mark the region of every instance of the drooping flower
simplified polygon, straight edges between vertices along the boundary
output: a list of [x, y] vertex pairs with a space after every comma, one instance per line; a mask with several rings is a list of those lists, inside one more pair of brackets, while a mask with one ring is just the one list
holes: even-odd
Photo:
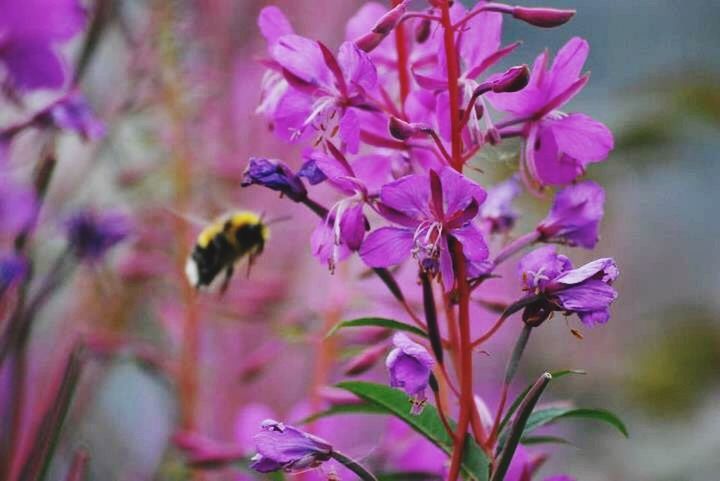
[[605, 125], [584, 114], [578, 113], [567, 114], [557, 110], [569, 101], [582, 89], [589, 79], [588, 75], [580, 76], [589, 51], [588, 42], [576, 36], [560, 49], [551, 67], [547, 69], [548, 53], [544, 52], [535, 61], [528, 86], [519, 92], [508, 94], [488, 94], [489, 101], [498, 109], [516, 116], [517, 123], [523, 123], [525, 142], [523, 172], [534, 182], [541, 186], [568, 184], [584, 173], [588, 164], [604, 160], [614, 145], [612, 134]]
[[84, 140], [88, 141], [97, 140], [103, 137], [106, 131], [105, 126], [95, 115], [90, 108], [85, 97], [76, 91], [65, 96], [49, 108], [41, 120], [45, 119], [57, 127], [77, 134]]
[[426, 393], [432, 368], [436, 362], [424, 347], [412, 341], [404, 333], [396, 333], [393, 338], [393, 343], [395, 347], [386, 358], [386, 366], [390, 375], [390, 386], [401, 388], [410, 396], [412, 403], [411, 413], [420, 414], [427, 399]]
[[255, 184], [264, 186], [268, 188], [282, 193], [295, 202], [301, 201], [307, 194], [307, 190], [299, 177], [284, 163], [278, 160], [252, 157], [243, 175], [243, 180], [241, 184], [243, 187]]
[[325, 219], [320, 222], [314, 232], [311, 239], [313, 255], [333, 270], [337, 262], [345, 258], [352, 252], [360, 249], [368, 227], [363, 209], [371, 190], [377, 190], [390, 174], [389, 162], [383, 156], [360, 156], [352, 166], [340, 151], [331, 142], [325, 145], [331, 154], [326, 154], [320, 151], [315, 151], [308, 154], [308, 161], [304, 166], [305, 171], [319, 177], [317, 172], [322, 173], [322, 177], [344, 196], [331, 207]]
[[595, 182], [588, 180], [567, 187], [558, 192], [548, 215], [537, 227], [543, 241], [565, 243], [572, 246], [580, 246], [590, 249], [594, 248], [599, 238], [598, 232], [599, 224], [603, 217], [605, 196], [603, 188]]
[[448, 291], [452, 288], [454, 276], [451, 255], [448, 244], [450, 238], [462, 244], [464, 254], [469, 264], [470, 275], [478, 265], [488, 257], [488, 250], [479, 227], [473, 221], [486, 197], [485, 191], [477, 184], [447, 166], [438, 173], [432, 170], [428, 175], [410, 175], [385, 185], [380, 192], [379, 212], [387, 219], [402, 227], [382, 227], [372, 232], [365, 240], [360, 250], [361, 257], [370, 267], [386, 267], [400, 263], [412, 254], [424, 270], [432, 274], [439, 273]]
[[1, 80], [14, 90], [27, 91], [46, 88], [52, 89], [61, 88], [65, 81], [66, 69], [63, 61], [56, 49], [57, 44], [70, 39], [83, 27], [86, 19], [86, 12], [79, 0], [0, 0], [0, 64], [5, 78]]
[[2, 253], [0, 256], [0, 297], [12, 285], [23, 277], [24, 277], [27, 270], [27, 262], [19, 255]]
[[96, 261], [102, 258], [108, 250], [126, 238], [129, 234], [131, 229], [129, 219], [124, 215], [117, 212], [107, 212], [99, 213], [88, 208], [77, 212], [64, 223], [69, 246], [78, 258], [90, 261]]
[[513, 201], [521, 192], [521, 187], [517, 178], [514, 176], [489, 189], [487, 198], [481, 208], [480, 215], [488, 232], [495, 234], [505, 233], [510, 231], [514, 225], [519, 215], [512, 205]]
[[573, 270], [571, 261], [567, 257], [557, 253], [555, 246], [544, 246], [525, 255], [518, 264], [524, 290], [540, 295], [540, 299], [526, 307], [522, 317], [529, 325], [538, 325], [548, 318], [553, 311], [560, 311], [567, 314], [576, 313], [583, 323], [589, 326], [606, 323], [610, 317], [609, 307], [618, 296], [612, 284], [619, 275], [619, 271], [613, 259], [609, 258], [598, 259]]
[[[356, 109], [373, 109], [364, 94], [375, 87], [377, 80], [377, 71], [370, 57], [353, 42], [343, 42], [336, 57], [324, 44], [293, 33], [287, 33], [277, 37], [265, 35], [273, 40], [270, 46], [270, 54], [272, 61], [268, 63], [269, 68], [281, 73], [288, 86], [274, 103], [274, 108], [265, 111], [273, 116], [274, 131], [283, 138], [290, 140], [306, 139], [312, 136], [317, 144], [338, 136], [347, 150], [354, 154], [358, 151], [360, 131]], [[283, 27], [272, 32], [287, 30]]]
[[282, 470], [286, 472], [300, 472], [306, 469], [316, 467], [331, 458], [332, 446], [324, 440], [291, 426], [269, 419], [262, 422], [261, 431], [254, 438], [258, 454], [252, 457], [251, 468], [262, 473], [278, 471]]

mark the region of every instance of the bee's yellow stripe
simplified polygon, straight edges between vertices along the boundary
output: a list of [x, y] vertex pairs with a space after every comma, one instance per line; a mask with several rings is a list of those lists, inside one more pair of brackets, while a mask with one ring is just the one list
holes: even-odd
[[[252, 212], [246, 211], [239, 211], [237, 212], [221, 216], [200, 232], [197, 241], [197, 245], [202, 248], [207, 247], [214, 238], [223, 232], [225, 224], [229, 221], [233, 229], [237, 229], [245, 225], [252, 224], [261, 224], [260, 216]], [[262, 231], [265, 241], [269, 236], [269, 231], [264, 225]], [[230, 241], [235, 238], [232, 235]]]

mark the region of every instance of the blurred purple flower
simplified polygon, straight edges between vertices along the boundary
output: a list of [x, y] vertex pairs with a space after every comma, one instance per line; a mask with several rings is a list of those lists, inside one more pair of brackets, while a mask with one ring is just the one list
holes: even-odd
[[10, 87], [19, 91], [27, 91], [45, 88], [56, 89], [64, 85], [66, 71], [61, 57], [56, 50], [56, 44], [71, 39], [83, 26], [86, 19], [86, 11], [78, 0], [0, 0], [0, 63], [5, 76], [4, 80]]
[[412, 399], [412, 414], [420, 414], [427, 399], [426, 392], [432, 368], [435, 363], [433, 358], [424, 347], [412, 341], [404, 333], [396, 333], [393, 338], [394, 349], [390, 352], [385, 362], [390, 375], [390, 386], [402, 388]]
[[537, 228], [542, 240], [549, 242], [559, 242], [574, 246], [578, 245], [590, 249], [594, 248], [599, 238], [598, 229], [604, 213], [605, 194], [603, 188], [595, 182], [588, 180], [564, 188], [556, 194], [553, 204], [547, 217], [541, 221]]
[[288, 472], [298, 472], [318, 466], [331, 458], [332, 446], [324, 440], [293, 427], [273, 420], [268, 419], [262, 423], [260, 432], [254, 438], [256, 444], [257, 454], [252, 457], [251, 468], [262, 473], [272, 472], [282, 470]]
[[561, 311], [567, 314], [574, 313], [578, 315], [585, 325], [605, 324], [609, 319], [610, 315], [609, 307], [617, 297], [617, 293], [611, 285], [619, 275], [619, 271], [613, 259], [609, 258], [599, 259], [573, 270], [571, 261], [566, 257], [557, 253], [555, 246], [544, 246], [528, 253], [520, 260], [519, 269], [524, 289], [543, 297], [524, 309], [523, 319], [529, 324], [538, 325], [548, 318], [553, 311]]
[[551, 67], [547, 70], [548, 52], [543, 52], [535, 61], [528, 86], [519, 92], [507, 94], [488, 94], [488, 99], [497, 109], [513, 114], [526, 123], [524, 134], [526, 138], [524, 166], [526, 175], [541, 185], [560, 185], [570, 183], [585, 171], [587, 164], [604, 160], [614, 145], [612, 134], [605, 125], [581, 113], [566, 114], [557, 110], [573, 98], [586, 84], [589, 77], [580, 75], [589, 51], [588, 43], [583, 39], [575, 37], [560, 49]]
[[284, 163], [278, 160], [252, 157], [243, 175], [243, 180], [241, 184], [243, 187], [255, 184], [264, 186], [268, 188], [282, 193], [292, 200], [298, 202], [305, 198], [307, 194], [307, 190], [299, 177]]
[[98, 213], [90, 209], [85, 209], [77, 212], [65, 222], [65, 227], [69, 245], [73, 252], [78, 258], [91, 261], [100, 260], [109, 249], [123, 240], [129, 235], [131, 228], [130, 221], [125, 215], [115, 212]]
[[489, 189], [487, 197], [480, 211], [480, 216], [489, 233], [496, 234], [507, 233], [512, 229], [519, 215], [512, 205], [513, 201], [521, 192], [521, 187], [517, 177], [513, 176]]
[[0, 256], [0, 296], [13, 284], [25, 276], [27, 269], [27, 262], [21, 257], [15, 254], [3, 253]]
[[463, 245], [463, 252], [469, 263], [469, 271], [471, 275], [476, 266], [488, 257], [488, 250], [481, 231], [472, 221], [477, 215], [487, 194], [480, 186], [464, 176], [447, 167], [438, 173], [431, 170], [429, 175], [410, 175], [387, 184], [381, 190], [378, 210], [385, 218], [403, 227], [382, 227], [369, 234], [360, 250], [361, 257], [370, 267], [386, 267], [400, 263], [412, 254], [424, 270], [433, 274], [439, 272], [447, 290], [452, 289], [454, 276], [451, 256], [447, 241], [451, 237]]
[[105, 126], [93, 113], [84, 96], [77, 92], [73, 92], [57, 102], [49, 108], [43, 117], [59, 128], [73, 132], [80, 136], [83, 140], [88, 141], [98, 140], [104, 136], [106, 132]]

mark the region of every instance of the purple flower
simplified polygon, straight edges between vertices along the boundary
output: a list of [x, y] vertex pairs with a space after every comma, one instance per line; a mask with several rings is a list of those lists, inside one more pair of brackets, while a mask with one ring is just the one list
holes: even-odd
[[22, 278], [25, 274], [27, 270], [27, 263], [22, 257], [12, 254], [0, 254], [0, 297], [6, 291], [8, 287]]
[[540, 185], [560, 185], [569, 183], [584, 173], [587, 164], [604, 160], [613, 146], [613, 136], [605, 125], [581, 113], [566, 114], [557, 110], [574, 97], [586, 84], [589, 77], [580, 75], [589, 51], [588, 42], [576, 36], [560, 49], [551, 67], [547, 69], [548, 53], [544, 52], [535, 61], [528, 86], [519, 92], [507, 94], [488, 94], [488, 98], [495, 107], [526, 121], [524, 133], [526, 139], [524, 153], [524, 173]]
[[542, 297], [524, 309], [523, 318], [528, 324], [538, 325], [548, 318], [553, 311], [561, 311], [567, 314], [576, 313], [585, 325], [605, 324], [609, 319], [610, 315], [609, 307], [617, 297], [617, 292], [610, 286], [619, 275], [619, 271], [613, 259], [604, 257], [573, 270], [571, 261], [566, 257], [557, 253], [555, 246], [544, 246], [525, 255], [518, 265], [524, 289]]
[[340, 47], [336, 58], [324, 44], [294, 34], [280, 37], [271, 48], [271, 55], [290, 86], [277, 104], [274, 114], [275, 131], [281, 136], [290, 140], [305, 139], [313, 135], [316, 144], [339, 136], [348, 152], [354, 153], [358, 152], [360, 131], [356, 108], [368, 108], [365, 92], [375, 87], [377, 80], [377, 72], [370, 58], [352, 42], [344, 42]]
[[305, 198], [307, 194], [307, 190], [298, 176], [285, 164], [278, 160], [254, 157], [250, 159], [249, 164], [243, 175], [243, 180], [241, 184], [243, 187], [255, 184], [264, 186], [268, 188], [282, 193], [292, 200], [298, 202]]
[[565, 243], [572, 246], [578, 245], [590, 249], [594, 248], [598, 240], [598, 228], [603, 216], [605, 196], [603, 188], [595, 182], [587, 180], [567, 187], [557, 193], [548, 216], [538, 225], [537, 229], [543, 241]]
[[318, 226], [312, 235], [311, 242], [314, 256], [322, 262], [327, 264], [332, 272], [336, 263], [361, 247], [366, 231], [369, 227], [363, 212], [363, 208], [371, 189], [378, 189], [390, 175], [390, 164], [387, 158], [380, 156], [359, 156], [354, 165], [350, 164], [342, 153], [332, 143], [326, 143], [329, 154], [318, 151], [311, 152], [304, 167], [306, 171], [316, 170], [321, 172], [329, 184], [345, 196], [330, 208], [327, 216]]
[[126, 216], [116, 212], [98, 213], [89, 209], [77, 212], [65, 222], [65, 226], [68, 242], [73, 252], [78, 258], [93, 261], [99, 260], [112, 247], [120, 242], [130, 234], [130, 222]]
[[56, 44], [70, 39], [84, 26], [86, 13], [79, 0], [0, 0], [0, 63], [5, 75], [4, 82], [14, 89], [24, 91], [46, 88], [57, 89], [64, 84], [66, 71], [64, 63], [56, 50]]
[[433, 358], [424, 347], [412, 341], [404, 333], [396, 333], [393, 338], [394, 349], [390, 352], [385, 362], [390, 375], [390, 386], [401, 388], [412, 398], [412, 414], [420, 414], [427, 399], [426, 392], [432, 368], [435, 362]]
[[49, 108], [43, 117], [59, 128], [67, 130], [76, 133], [84, 140], [88, 141], [100, 139], [105, 135], [106, 130], [104, 124], [96, 118], [85, 98], [79, 92], [73, 92], [57, 102]]
[[367, 237], [360, 250], [361, 257], [370, 267], [386, 267], [400, 263], [412, 254], [418, 261], [423, 269], [433, 274], [439, 272], [447, 290], [452, 289], [454, 276], [451, 256], [447, 240], [451, 238], [462, 244], [464, 254], [469, 263], [469, 272], [471, 276], [478, 265], [488, 257], [488, 250], [480, 229], [472, 221], [477, 215], [487, 194], [480, 186], [447, 166], [438, 173], [432, 170], [429, 175], [410, 175], [385, 185], [380, 192], [379, 212], [387, 219], [402, 227], [383, 227], [374, 231]]
[[331, 458], [332, 446], [322, 439], [288, 425], [270, 419], [263, 421], [260, 432], [254, 437], [257, 453], [252, 459], [251, 468], [261, 473], [265, 473], [283, 470], [287, 472], [300, 472], [306, 469], [316, 467]]
[[513, 227], [518, 217], [517, 211], [513, 208], [512, 203], [517, 196], [521, 193], [521, 187], [517, 178], [514, 176], [488, 190], [487, 198], [482, 207], [480, 214], [487, 231], [493, 234], [497, 234], [509, 232]]

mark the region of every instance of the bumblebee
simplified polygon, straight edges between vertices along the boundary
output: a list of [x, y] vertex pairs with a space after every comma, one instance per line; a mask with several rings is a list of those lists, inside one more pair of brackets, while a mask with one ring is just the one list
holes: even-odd
[[186, 263], [185, 272], [190, 283], [197, 288], [204, 286], [210, 286], [217, 276], [224, 270], [224, 278], [220, 290], [221, 294], [226, 290], [233, 274], [234, 268], [238, 261], [247, 256], [249, 261], [248, 270], [252, 265], [255, 258], [261, 254], [269, 237], [269, 229], [260, 216], [252, 212], [244, 211], [239, 211], [226, 214], [220, 217], [201, 231], [194, 247]]

